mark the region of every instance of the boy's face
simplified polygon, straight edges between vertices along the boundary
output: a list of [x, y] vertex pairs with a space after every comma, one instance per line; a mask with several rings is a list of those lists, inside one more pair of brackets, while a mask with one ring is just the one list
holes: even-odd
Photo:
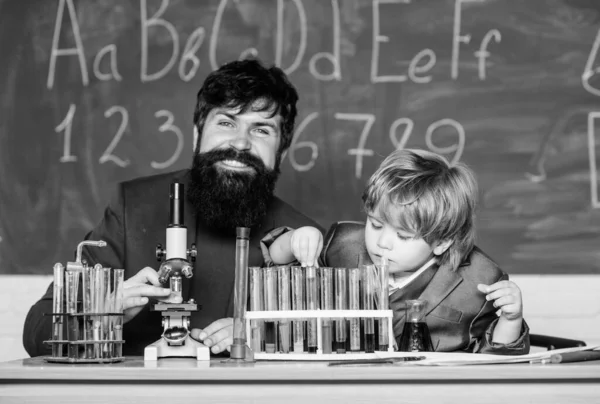
[[438, 249], [430, 245], [421, 238], [415, 238], [414, 235], [404, 230], [396, 228], [375, 215], [371, 213], [367, 219], [365, 230], [365, 236], [366, 248], [371, 259], [377, 266], [381, 261], [381, 257], [386, 257], [389, 262], [389, 274], [413, 271], [418, 269], [440, 251]]

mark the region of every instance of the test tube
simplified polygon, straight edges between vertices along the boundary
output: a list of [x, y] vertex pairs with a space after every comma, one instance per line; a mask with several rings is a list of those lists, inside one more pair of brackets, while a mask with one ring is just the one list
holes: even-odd
[[[378, 270], [379, 295], [378, 304], [378, 310], [389, 310], [389, 266], [388, 261], [384, 256], [381, 260]], [[387, 351], [389, 347], [389, 341], [388, 318], [379, 318], [379, 351]]]
[[93, 339], [96, 343], [94, 345], [94, 358], [101, 358], [101, 346], [97, 341], [102, 340], [101, 333], [101, 314], [103, 310], [103, 297], [105, 296], [104, 289], [104, 276], [102, 264], [96, 264], [93, 268], [93, 275], [94, 279], [92, 292], [93, 310], [95, 314], [93, 321]]
[[[361, 265], [363, 308], [365, 310], [374, 310], [375, 277], [375, 265]], [[363, 319], [365, 342], [365, 353], [373, 353], [375, 345], [374, 334], [375, 329], [374, 326], [374, 317], [366, 317]]]
[[248, 274], [248, 262], [250, 229], [246, 227], [236, 227], [236, 256], [235, 277], [233, 325], [233, 342], [230, 357], [233, 359], [245, 359], [246, 355], [246, 328], [244, 322], [247, 306]]
[[[82, 306], [84, 315], [83, 318], [83, 339], [90, 342], [93, 338], [93, 332], [92, 334], [93, 325], [92, 316], [90, 315], [93, 311], [93, 304], [91, 298], [91, 291], [93, 278], [92, 273], [92, 269], [88, 265], [83, 266], [82, 279]], [[84, 346], [85, 358], [92, 359], [93, 357], [93, 345], [86, 343]]]
[[[335, 310], [348, 310], [348, 293], [347, 272], [346, 268], [335, 268]], [[346, 353], [346, 343], [347, 339], [346, 326], [347, 322], [345, 318], [340, 318], [335, 321], [336, 328], [335, 339], [335, 349], [338, 354], [342, 354]]]
[[[65, 294], [64, 287], [64, 279], [65, 275], [64, 270], [64, 266], [60, 263], [56, 263], [53, 268], [53, 275], [54, 279], [53, 288], [53, 313], [55, 313], [52, 319], [53, 325], [53, 340], [56, 341], [63, 340], [63, 323], [64, 315], [56, 315], [59, 313], [64, 313], [64, 298]], [[52, 357], [63, 357], [63, 344], [55, 344], [52, 345]]]
[[[349, 309], [356, 311], [360, 310], [360, 272], [358, 268], [349, 268]], [[350, 318], [350, 350], [354, 352], [360, 351], [360, 319], [355, 317]]]
[[[111, 286], [111, 272], [110, 268], [102, 268], [103, 275], [102, 277], [104, 282], [102, 299], [101, 303], [103, 316], [102, 317], [102, 321], [101, 338], [106, 341], [113, 339], [111, 337], [112, 332], [111, 328], [110, 316], [106, 315], [112, 311]], [[102, 346], [102, 357], [109, 357], [109, 352], [110, 344], [106, 342]]]
[[[291, 268], [292, 294], [292, 310], [305, 310], [305, 295], [304, 291], [305, 287], [304, 274], [302, 267], [296, 266]], [[299, 320], [294, 320], [293, 325], [293, 331], [294, 353], [300, 353], [304, 352], [305, 326], [305, 321]]]
[[[123, 296], [124, 274], [124, 269], [115, 269], [113, 275], [114, 280], [113, 295], [113, 312], [117, 314], [123, 314]], [[123, 337], [122, 333], [123, 321], [123, 316], [119, 315], [113, 317], [114, 341], [121, 341]], [[114, 357], [118, 358], [122, 357], [122, 342], [117, 342], [114, 346]]]
[[[263, 280], [262, 269], [259, 267], [249, 267], [250, 283], [250, 311], [263, 311], [263, 301], [264, 297], [263, 290]], [[251, 320], [251, 332], [252, 348], [254, 352], [264, 352], [263, 341], [263, 334], [264, 322], [261, 320]]]
[[[310, 266], [305, 269], [306, 288], [307, 310], [318, 310], [318, 303], [319, 299], [318, 292], [318, 284], [316, 267]], [[307, 329], [308, 351], [310, 353], [316, 353], [318, 348], [317, 335], [317, 318], [312, 318], [307, 321]]]
[[[278, 280], [278, 296], [279, 310], [290, 310], [291, 306], [290, 301], [290, 266], [277, 266]], [[279, 319], [279, 331], [280, 351], [283, 353], [289, 353], [290, 349], [290, 324], [288, 319]]]
[[78, 351], [79, 345], [74, 343], [79, 340], [78, 332], [79, 330], [79, 323], [77, 315], [77, 298], [78, 290], [79, 272], [75, 270], [66, 270], [66, 306], [68, 314], [69, 314], [67, 323], [69, 344], [68, 349], [68, 357], [74, 359], [79, 359]]
[[[333, 268], [329, 267], [322, 267], [320, 271], [321, 273], [321, 310], [333, 310], [334, 307], [333, 302]], [[322, 347], [324, 355], [332, 353], [332, 322], [331, 318], [322, 318]]]
[[[269, 267], [264, 269], [265, 306], [265, 310], [270, 311], [276, 311], [278, 302], [277, 291], [277, 269], [274, 267]], [[265, 351], [268, 353], [276, 353], [277, 335], [276, 322], [271, 319], [265, 321]]]

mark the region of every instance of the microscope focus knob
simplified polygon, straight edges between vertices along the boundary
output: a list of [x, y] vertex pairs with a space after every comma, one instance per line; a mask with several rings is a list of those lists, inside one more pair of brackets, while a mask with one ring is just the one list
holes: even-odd
[[155, 252], [157, 260], [158, 261], [160, 262], [164, 257], [166, 255], [166, 251], [165, 251], [160, 243], [158, 243], [156, 248], [156, 252]]
[[182, 269], [182, 274], [187, 278], [191, 278], [193, 275], [192, 267], [189, 265], [184, 265]]
[[187, 250], [187, 253], [190, 258], [191, 262], [195, 262], [197, 254], [197, 251], [195, 243], [192, 243], [190, 249]]

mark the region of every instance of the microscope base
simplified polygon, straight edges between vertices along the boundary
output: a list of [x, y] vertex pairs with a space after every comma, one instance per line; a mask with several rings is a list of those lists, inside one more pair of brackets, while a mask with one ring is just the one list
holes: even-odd
[[164, 337], [146, 347], [144, 351], [144, 361], [156, 361], [161, 358], [172, 357], [187, 357], [196, 358], [197, 361], [210, 361], [210, 348], [188, 336], [185, 340], [184, 345], [174, 346], [169, 346]]

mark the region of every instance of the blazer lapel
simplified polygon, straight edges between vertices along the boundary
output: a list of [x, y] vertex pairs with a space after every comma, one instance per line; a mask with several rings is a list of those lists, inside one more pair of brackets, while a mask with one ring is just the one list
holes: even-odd
[[463, 279], [457, 272], [452, 270], [446, 265], [445, 266], [439, 267], [432, 279], [419, 298], [422, 299], [427, 300], [427, 302], [426, 316], [434, 309], [455, 289], [457, 285], [461, 283]]

